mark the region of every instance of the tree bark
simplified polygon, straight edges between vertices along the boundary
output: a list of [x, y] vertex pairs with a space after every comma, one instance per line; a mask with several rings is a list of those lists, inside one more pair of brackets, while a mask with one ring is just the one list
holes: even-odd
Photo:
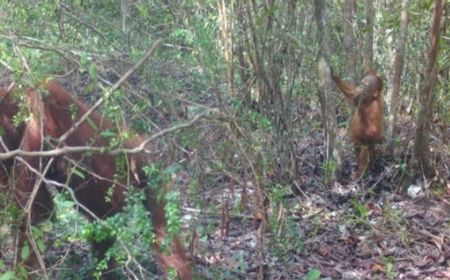
[[424, 83], [419, 96], [419, 106], [420, 106], [416, 123], [417, 128], [415, 133], [414, 150], [414, 159], [413, 163], [414, 171], [418, 174], [422, 173], [429, 178], [433, 176], [435, 172], [431, 160], [429, 142], [430, 127], [433, 105], [433, 92], [437, 78], [437, 70], [436, 63], [439, 47], [440, 27], [440, 23], [443, 11], [443, 0], [436, 0], [433, 16], [433, 21], [430, 33], [430, 38], [431, 44], [428, 53], [428, 60], [426, 68]]
[[318, 68], [319, 76], [318, 95], [321, 106], [322, 114], [322, 124], [324, 129], [326, 150], [325, 155], [325, 163], [326, 180], [332, 182], [340, 178], [341, 174], [341, 151], [336, 147], [337, 125], [336, 114], [334, 110], [334, 105], [331, 98], [332, 86], [329, 63], [330, 43], [327, 12], [326, 9], [326, 0], [315, 0], [315, 13], [318, 30], [318, 39], [320, 47], [319, 55]]
[[231, 20], [230, 13], [229, 9], [233, 7], [233, 1], [229, 2], [229, 7], [227, 8], [225, 0], [217, 0], [217, 5], [219, 14], [220, 24], [220, 33], [223, 47], [224, 51], [224, 58], [226, 63], [227, 69], [227, 81], [228, 95], [233, 97], [234, 93], [234, 70], [233, 59], [234, 55], [233, 50], [233, 20]]
[[344, 35], [343, 42], [345, 51], [347, 58], [347, 72], [349, 76], [350, 81], [354, 83], [357, 79], [356, 74], [356, 59], [355, 46], [354, 29], [353, 31], [355, 8], [356, 4], [355, 0], [345, 0], [343, 14], [344, 15], [343, 20]]
[[365, 71], [369, 71], [369, 70], [373, 69], [373, 42], [374, 24], [375, 14], [374, 1], [372, 0], [367, 0], [365, 1], [366, 11], [366, 30], [364, 46], [363, 61]]
[[122, 0], [120, 1], [121, 9], [120, 8], [121, 16], [121, 30], [123, 38], [125, 49], [128, 54], [130, 52], [129, 37], [128, 29], [127, 25], [128, 13], [128, 5], [129, 5], [127, 0]]
[[397, 122], [397, 113], [401, 79], [404, 61], [404, 51], [407, 38], [409, 19], [408, 9], [409, 7], [409, 0], [403, 0], [402, 3], [400, 28], [399, 35], [396, 41], [395, 52], [393, 59], [393, 63], [391, 75], [389, 76], [387, 98], [389, 103], [388, 108], [387, 137], [387, 150], [388, 154], [393, 154], [394, 150], [395, 136], [395, 126]]

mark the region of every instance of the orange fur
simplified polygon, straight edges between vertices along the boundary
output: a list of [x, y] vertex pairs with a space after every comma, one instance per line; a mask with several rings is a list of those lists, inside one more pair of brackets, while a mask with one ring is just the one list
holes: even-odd
[[341, 80], [337, 75], [332, 75], [333, 79], [346, 98], [352, 102], [355, 108], [351, 125], [352, 139], [355, 146], [357, 161], [357, 168], [356, 177], [360, 177], [368, 167], [370, 161], [375, 155], [374, 145], [383, 142], [383, 125], [384, 103], [382, 94], [383, 82], [381, 78], [373, 71], [369, 71], [364, 77], [359, 85], [354, 85], [348, 82]]
[[[153, 159], [143, 154], [128, 155], [128, 162], [135, 167], [122, 181], [116, 183], [110, 200], [105, 200], [115, 178], [116, 168], [114, 155], [95, 153], [89, 156], [79, 153], [56, 158], [53, 163], [51, 170], [47, 175], [49, 179], [68, 184], [73, 189], [76, 199], [99, 218], [106, 218], [120, 211], [124, 204], [125, 192], [130, 184], [142, 188], [147, 187], [147, 178], [141, 169]], [[79, 117], [83, 115], [88, 109], [86, 105], [75, 99], [56, 81], [50, 81], [43, 86], [48, 94], [43, 95], [40, 101], [36, 92], [31, 90], [27, 92], [28, 102], [30, 109], [30, 119], [24, 124], [18, 127], [12, 126], [12, 119], [18, 110], [18, 106], [6, 91], [0, 91], [0, 126], [4, 131], [2, 137], [9, 150], [20, 149], [28, 151], [41, 151], [44, 139], [57, 139], [67, 131]], [[155, 250], [164, 268], [173, 267], [177, 272], [180, 279], [185, 280], [192, 279], [189, 263], [182, 245], [177, 237], [173, 237], [170, 249], [170, 256], [161, 252], [159, 245], [166, 237], [166, 224], [164, 208], [164, 202], [156, 198], [156, 194], [149, 192], [145, 205], [151, 213], [151, 219], [158, 242], [155, 246]], [[82, 123], [67, 140], [63, 145], [70, 146], [78, 146], [87, 145], [100, 147], [108, 146], [108, 141], [99, 136], [101, 132], [114, 126], [111, 121], [94, 112], [90, 117], [90, 121]], [[0, 173], [3, 185], [5, 174], [14, 179], [15, 186], [14, 191], [16, 202], [22, 207], [26, 206], [38, 178], [25, 164], [19, 161], [8, 160], [3, 162], [6, 168], [5, 172]], [[31, 211], [32, 223], [36, 224], [48, 218], [53, 210], [53, 202], [50, 194], [44, 186], [37, 186], [39, 189]], [[84, 172], [86, 177], [68, 176], [72, 164], [67, 158], [83, 165], [90, 173]], [[93, 248], [96, 252], [98, 258], [102, 258], [114, 241], [107, 240], [102, 242], [93, 242]], [[137, 146], [144, 140], [139, 135], [123, 144], [124, 148], [132, 148]], [[36, 157], [24, 158], [27, 164], [38, 170], [40, 159]], [[25, 223], [21, 228], [21, 242], [25, 241]]]

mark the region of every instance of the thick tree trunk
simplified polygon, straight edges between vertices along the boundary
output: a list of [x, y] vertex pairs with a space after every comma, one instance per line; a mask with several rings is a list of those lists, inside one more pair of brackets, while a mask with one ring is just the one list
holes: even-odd
[[390, 73], [388, 84], [387, 99], [389, 103], [388, 108], [387, 137], [387, 150], [388, 154], [393, 154], [394, 150], [395, 136], [395, 127], [397, 120], [397, 112], [402, 72], [404, 61], [404, 53], [405, 43], [407, 39], [407, 35], [409, 20], [408, 12], [409, 4], [409, 0], [403, 0], [401, 14], [400, 31], [396, 41], [396, 45], [391, 74]]
[[436, 63], [439, 46], [440, 29], [440, 25], [443, 9], [443, 0], [436, 0], [433, 16], [433, 21], [430, 33], [431, 44], [428, 53], [428, 60], [425, 75], [425, 79], [419, 97], [419, 105], [420, 107], [416, 123], [417, 127], [415, 134], [414, 151], [414, 171], [418, 174], [422, 173], [428, 178], [434, 176], [434, 170], [430, 155], [429, 141], [430, 127], [433, 105], [433, 92], [437, 78], [437, 70]]

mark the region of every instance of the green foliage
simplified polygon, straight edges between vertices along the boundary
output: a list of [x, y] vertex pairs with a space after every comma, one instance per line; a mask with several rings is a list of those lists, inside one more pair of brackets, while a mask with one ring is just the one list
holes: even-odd
[[103, 109], [103, 111], [102, 111], [104, 115], [115, 123], [121, 123], [123, 115], [123, 113], [122, 109], [120, 105], [125, 103], [125, 98], [124, 91], [119, 89], [119, 90], [114, 91], [109, 97], [105, 99], [103, 105], [102, 103]]
[[[54, 232], [58, 233], [62, 232], [64, 228], [69, 229], [76, 229], [82, 227], [87, 221], [75, 210], [76, 204], [68, 193], [57, 193], [55, 197], [55, 203], [57, 206], [57, 219], [58, 223], [56, 223]], [[64, 232], [60, 237], [64, 237], [70, 240], [79, 240], [80, 236], [80, 232]], [[59, 228], [60, 224], [62, 227], [61, 229]]]
[[143, 170], [148, 179], [148, 183], [149, 187], [155, 191], [158, 191], [160, 187], [161, 186], [165, 183], [165, 179], [161, 171], [161, 163], [153, 163], [143, 167]]
[[393, 206], [387, 202], [386, 202], [383, 208], [383, 216], [382, 225], [385, 229], [386, 232], [390, 231], [394, 233], [396, 238], [402, 243], [406, 246], [408, 246], [410, 242], [409, 239], [409, 232], [408, 232], [403, 210]]
[[256, 111], [250, 110], [248, 112], [248, 118], [251, 124], [262, 130], [262, 132], [264, 132], [268, 133], [272, 131], [273, 127], [271, 120], [266, 116]]
[[167, 226], [168, 235], [167, 237], [169, 242], [172, 237], [180, 232], [181, 226], [181, 213], [179, 203], [179, 192], [175, 190], [170, 190], [166, 191], [165, 186], [171, 179], [174, 174], [180, 169], [180, 166], [176, 164], [171, 165], [163, 169], [157, 164], [150, 164], [143, 168], [143, 169], [149, 180], [149, 187], [153, 189], [157, 194], [158, 199], [164, 199], [165, 205], [165, 211]]
[[105, 220], [87, 224], [83, 229], [83, 236], [86, 240], [103, 241], [112, 238], [117, 238], [123, 241], [132, 248], [136, 248], [135, 243], [138, 240], [146, 245], [150, 245], [154, 242], [155, 238], [151, 224], [148, 218], [149, 214], [143, 203], [145, 196], [145, 192], [141, 190], [137, 190], [133, 188], [127, 193], [126, 204], [123, 211]]
[[87, 72], [92, 82], [91, 83], [95, 84], [98, 78], [97, 68], [96, 64], [90, 61], [86, 52], [83, 52], [80, 57], [80, 67], [79, 71], [82, 73], [86, 73]]
[[275, 204], [283, 203], [283, 198], [291, 193], [290, 189], [287, 187], [279, 184], [275, 184], [275, 185], [270, 187], [269, 190], [270, 190], [269, 197], [270, 197], [272, 202]]
[[98, 131], [99, 129], [97, 125], [91, 117], [87, 117], [86, 120], [87, 123], [93, 130]]
[[324, 164], [325, 173], [325, 177], [324, 182], [328, 184], [329, 183], [330, 183], [336, 170], [337, 166], [336, 161], [332, 160], [334, 159], [328, 159]]
[[178, 134], [179, 140], [181, 144], [183, 147], [194, 148], [198, 146], [199, 144], [199, 139], [198, 134], [196, 131], [192, 130], [186, 130], [181, 133]]
[[[3, 34], [5, 32], [7, 27], [13, 26], [18, 35], [39, 36], [44, 34], [55, 26], [50, 23], [54, 19], [55, 13], [54, 1], [50, 0], [38, 1], [40, 2], [30, 1], [14, 1], [7, 3], [2, 3], [3, 8], [8, 10], [5, 18], [5, 24], [0, 29]], [[40, 23], [39, 28], [29, 28], [31, 23]]]
[[354, 212], [354, 215], [353, 216], [358, 223], [364, 224], [368, 224], [368, 210], [366, 206], [356, 199], [355, 198], [351, 200], [351, 204]]
[[382, 262], [384, 263], [386, 271], [386, 275], [387, 279], [394, 279], [394, 271], [393, 260], [395, 259], [391, 256], [387, 256], [382, 258]]
[[4, 272], [4, 273], [0, 275], [0, 280], [12, 280], [17, 279], [17, 277], [14, 271], [8, 271]]
[[76, 120], [77, 116], [79, 112], [78, 106], [75, 104], [70, 104], [68, 107], [68, 108], [70, 115], [71, 120]]
[[219, 28], [216, 14], [212, 13], [208, 13], [198, 17], [192, 17], [190, 20], [190, 24], [194, 33], [194, 43], [195, 41], [194, 49], [191, 54], [197, 64], [202, 65], [204, 71], [203, 77], [207, 80], [211, 81], [219, 75], [222, 76], [225, 69], [225, 64], [223, 60], [223, 57], [218, 50], [215, 39]]
[[6, 266], [3, 260], [0, 259], [0, 271], [2, 271], [6, 269]]
[[26, 122], [30, 119], [30, 115], [31, 113], [29, 105], [27, 101], [26, 93], [24, 91], [18, 90], [20, 91], [14, 92], [13, 97], [14, 102], [17, 102], [19, 109], [17, 113], [13, 116], [13, 123], [14, 127], [18, 127], [25, 122]]
[[305, 279], [308, 280], [316, 280], [320, 279], [321, 273], [321, 271], [315, 268], [313, 268], [309, 270], [307, 274]]
[[106, 223], [98, 222], [86, 224], [84, 227], [82, 233], [83, 238], [88, 241], [92, 241], [99, 242], [106, 240], [112, 237], [112, 231], [110, 227], [108, 227]]
[[[271, 240], [272, 246], [271, 252], [280, 258], [284, 258], [293, 252], [300, 253], [303, 249], [303, 241], [300, 235], [301, 230], [298, 223], [291, 217], [287, 217], [279, 222], [276, 210], [273, 210], [274, 215], [269, 216], [268, 227], [273, 233]], [[288, 187], [277, 184], [270, 187], [270, 191], [269, 195], [270, 199], [274, 205], [280, 205], [280, 207], [284, 207], [284, 198], [291, 193], [290, 189]]]
[[44, 253], [46, 248], [45, 241], [45, 235], [52, 230], [50, 223], [44, 223], [37, 226], [31, 226], [31, 228], [32, 236], [35, 242], [40, 253]]
[[380, 25], [384, 27], [384, 28], [391, 29], [391, 33], [392, 31], [396, 33], [397, 33], [400, 27], [400, 14], [401, 10], [398, 4], [397, 6], [392, 9], [387, 10], [381, 10]]
[[[23, 58], [27, 59], [27, 63], [30, 70], [26, 74], [33, 78], [31, 80], [42, 80], [42, 73], [58, 69], [58, 64], [50, 62], [58, 60], [58, 56], [51, 51], [47, 52], [42, 50], [49, 50], [53, 49], [53, 45], [49, 43], [47, 44], [45, 40], [52, 40], [57, 41], [55, 34], [58, 28], [55, 11], [54, 1], [9, 1], [8, 3], [2, 2], [2, 11], [6, 11], [2, 15], [2, 23], [0, 30], [1, 34], [14, 34], [14, 37], [9, 37], [0, 46], [0, 57], [10, 68], [17, 76], [22, 76], [25, 70], [23, 66]], [[18, 45], [20, 49], [20, 53], [15, 49]], [[39, 26], [39, 28], [30, 28], [30, 26]], [[40, 39], [47, 38], [44, 40]]]
[[245, 259], [245, 252], [243, 251], [238, 251], [229, 257], [229, 265], [231, 272], [232, 272], [238, 275], [245, 275], [245, 274], [248, 269], [248, 265]]
[[[151, 126], [151, 123], [147, 120], [140, 117], [143, 114], [151, 107], [151, 103], [150, 100], [139, 100], [133, 104], [131, 108], [132, 117], [130, 121], [130, 125], [132, 130], [139, 134], [146, 133], [150, 130]], [[134, 116], [138, 116], [139, 117], [134, 117]]]
[[71, 167], [70, 173], [82, 179], [85, 179], [86, 177], [82, 170], [79, 169], [75, 167], [73, 167], [72, 169]]
[[170, 267], [169, 266], [167, 273], [167, 279], [170, 280], [176, 280], [178, 279], [176, 270], [174, 269], [176, 268]]
[[[45, 260], [47, 264], [54, 264], [58, 263], [58, 269], [57, 274], [59, 279], [77, 280], [91, 278], [92, 273], [95, 269], [95, 266], [90, 255], [84, 249], [75, 246], [64, 256], [63, 263], [60, 255], [55, 254], [55, 250], [67, 250], [67, 243], [82, 244], [83, 239], [82, 232], [84, 226], [88, 224], [86, 217], [80, 214], [76, 209], [75, 203], [67, 192], [56, 193], [55, 199], [56, 211], [56, 220], [51, 223], [52, 228], [51, 233], [53, 242], [51, 247], [45, 254]], [[54, 275], [50, 275], [50, 278], [55, 279]]]
[[415, 2], [414, 0], [412, 4], [413, 8], [416, 8], [421, 11], [431, 11], [434, 7], [434, 3], [437, 1], [431, 0], [424, 0], [420, 1]]
[[352, 199], [351, 203], [353, 208], [357, 215], [359, 217], [362, 219], [366, 219], [368, 216], [368, 211], [366, 207], [362, 203], [355, 199]]
[[[113, 258], [119, 263], [124, 262], [127, 258], [126, 252], [120, 246], [126, 246], [130, 254], [137, 257], [148, 257], [148, 249], [153, 245], [156, 240], [154, 229], [149, 219], [150, 214], [145, 206], [145, 202], [147, 194], [145, 189], [130, 188], [127, 193], [125, 204], [123, 211], [109, 218], [84, 225], [82, 231], [82, 238], [87, 241], [94, 241], [98, 242], [113, 239], [120, 240], [119, 244], [115, 244], [106, 254], [106, 259], [99, 262], [96, 267], [96, 275], [100, 276], [102, 271], [107, 268], [108, 260]], [[164, 186], [170, 179], [172, 175], [180, 168], [176, 165], [172, 165], [166, 168], [162, 168], [160, 164], [150, 164], [143, 169], [148, 177], [148, 182], [149, 186], [157, 195], [158, 199], [163, 199], [165, 202], [165, 206], [168, 237], [162, 241], [161, 250], [168, 251], [171, 240], [174, 235], [179, 233], [181, 228], [181, 214], [179, 206], [179, 191], [165, 191]]]
[[20, 256], [22, 260], [24, 260], [28, 259], [28, 258], [30, 254], [30, 249], [29, 244], [24, 244], [21, 250]]
[[121, 246], [126, 246], [130, 254], [134, 256], [148, 257], [148, 250], [154, 243], [156, 239], [152, 224], [149, 219], [149, 211], [144, 207], [145, 191], [132, 188], [127, 192], [126, 201], [123, 211], [109, 218], [84, 225], [82, 232], [82, 236], [85, 240], [98, 242], [112, 239], [116, 239], [121, 241], [110, 248], [106, 254], [106, 258], [98, 263], [96, 267], [97, 275], [101, 275], [101, 271], [107, 268], [108, 260], [114, 258], [119, 264], [124, 262], [128, 256]]
[[166, 195], [166, 199], [165, 212], [167, 220], [167, 230], [170, 236], [173, 236], [179, 233], [181, 228], [181, 213], [179, 205], [179, 192], [175, 191], [169, 191]]
[[287, 257], [293, 252], [297, 253], [301, 253], [303, 249], [303, 240], [299, 234], [301, 231], [299, 225], [295, 220], [290, 217], [288, 217], [282, 221], [282, 224], [276, 221], [276, 217], [270, 217], [269, 222], [269, 227], [274, 234], [272, 240], [271, 253], [278, 257], [282, 259]]
[[194, 42], [194, 37], [193, 33], [189, 30], [179, 28], [181, 29], [176, 29], [172, 31], [169, 35], [169, 39], [176, 43], [180, 43], [184, 45], [192, 45]]
[[0, 225], [8, 225], [15, 224], [22, 215], [23, 213], [22, 209], [15, 204], [14, 203], [12, 198], [11, 193], [3, 192], [1, 193], [0, 194]]
[[311, 219], [311, 223], [312, 227], [311, 232], [310, 231], [311, 236], [317, 236], [319, 233], [324, 227], [325, 226], [323, 221], [322, 220], [319, 216], [315, 216]]

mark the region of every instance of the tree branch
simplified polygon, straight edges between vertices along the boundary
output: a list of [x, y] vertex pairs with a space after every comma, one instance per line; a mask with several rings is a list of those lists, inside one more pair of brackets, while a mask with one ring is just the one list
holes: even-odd
[[174, 131], [192, 126], [200, 119], [206, 116], [206, 114], [199, 114], [194, 117], [188, 122], [173, 126], [162, 130], [145, 139], [139, 146], [131, 149], [117, 148], [111, 150], [107, 147], [78, 146], [68, 146], [61, 148], [56, 148], [51, 150], [45, 151], [26, 151], [19, 149], [8, 151], [0, 154], [0, 161], [6, 160], [15, 157], [19, 156], [26, 157], [53, 157], [71, 153], [92, 152], [103, 153], [112, 155], [125, 154], [135, 154], [143, 152], [150, 153], [146, 149], [147, 145], [154, 140]]
[[152, 46], [137, 64], [130, 68], [115, 84], [106, 91], [105, 95], [97, 100], [97, 101], [77, 122], [58, 139], [58, 142], [60, 145], [65, 142], [68, 138], [81, 124], [85, 122], [88, 117], [104, 102], [104, 100], [111, 96], [113, 92], [117, 90], [124, 81], [134, 72], [143, 65], [144, 62], [155, 52], [157, 48], [161, 43], [163, 39], [157, 39]]

